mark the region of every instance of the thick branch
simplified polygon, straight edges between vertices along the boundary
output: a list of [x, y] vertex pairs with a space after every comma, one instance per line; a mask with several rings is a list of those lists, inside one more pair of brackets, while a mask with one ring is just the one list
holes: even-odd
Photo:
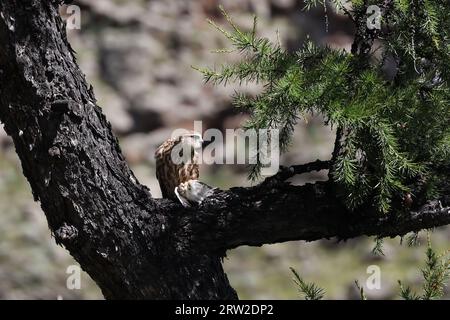
[[450, 201], [444, 198], [440, 201], [432, 201], [412, 211], [404, 209], [388, 215], [381, 215], [373, 208], [362, 208], [355, 212], [349, 212], [336, 197], [336, 191], [330, 182], [319, 182], [314, 184], [308, 184], [304, 186], [294, 186], [286, 184], [270, 187], [263, 185], [248, 189], [242, 188], [236, 188], [226, 192], [219, 192], [212, 198], [205, 201], [193, 216], [189, 212], [183, 219], [184, 232], [194, 233], [200, 244], [205, 242], [210, 249], [213, 243], [216, 249], [229, 249], [244, 245], [258, 246], [269, 243], [275, 243], [294, 240], [303, 240], [310, 241], [327, 238], [347, 239], [363, 235], [370, 236], [390, 237], [401, 236], [407, 233], [450, 224]]

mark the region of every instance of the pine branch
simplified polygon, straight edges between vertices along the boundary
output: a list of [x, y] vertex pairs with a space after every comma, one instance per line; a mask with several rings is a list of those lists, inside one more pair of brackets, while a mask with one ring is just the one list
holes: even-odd
[[404, 287], [401, 281], [398, 281], [401, 292], [401, 297], [406, 300], [430, 300], [443, 298], [444, 293], [444, 289], [450, 278], [450, 258], [447, 256], [450, 254], [450, 250], [440, 255], [439, 255], [432, 249], [430, 238], [430, 234], [428, 234], [427, 248], [426, 253], [426, 260], [425, 267], [421, 270], [423, 278], [423, 294], [419, 295], [413, 292], [410, 287]]
[[290, 269], [294, 276], [293, 282], [297, 285], [298, 289], [299, 292], [303, 295], [304, 295], [305, 300], [322, 300], [324, 296], [325, 292], [324, 290], [313, 283], [306, 283], [300, 276], [296, 271], [295, 269], [291, 268]]
[[[446, 36], [436, 32], [436, 28], [443, 30], [447, 26], [449, 3], [440, 2], [412, 8], [406, 4], [402, 7], [391, 1], [384, 1], [382, 5], [387, 29], [394, 25], [386, 34], [368, 29], [366, 22], [367, 2], [355, 4], [351, 12], [357, 27], [352, 53], [317, 46], [308, 40], [298, 52], [292, 53], [282, 50], [279, 44], [272, 44], [269, 40], [256, 37], [256, 18], [250, 32], [241, 31], [228, 14], [223, 12], [232, 30], [228, 31], [215, 25], [243, 55], [242, 61], [216, 70], [201, 69], [206, 81], [225, 84], [231, 81], [255, 81], [265, 85], [263, 92], [255, 97], [250, 97], [237, 93], [233, 101], [236, 107], [244, 108], [252, 115], [245, 128], [254, 129], [278, 129], [280, 134], [280, 148], [283, 153], [291, 147], [292, 136], [299, 118], [308, 113], [322, 114], [326, 124], [337, 128], [335, 146], [328, 166], [330, 179], [343, 191], [338, 195], [350, 210], [356, 210], [361, 206], [376, 206], [380, 214], [386, 214], [392, 211], [394, 199], [404, 198], [419, 181], [425, 182], [419, 195], [412, 194], [412, 198], [432, 200], [439, 195], [438, 190], [446, 189], [445, 183], [447, 176], [445, 168], [450, 166], [450, 140], [448, 111], [450, 71], [450, 51], [441, 44], [449, 42]], [[384, 57], [392, 55], [398, 63], [399, 70], [393, 82], [384, 78], [382, 64], [372, 62], [370, 52], [374, 39], [380, 40], [385, 48]], [[279, 174], [267, 181], [283, 181], [297, 173], [282, 168]], [[262, 167], [258, 156], [256, 165], [251, 167], [250, 178], [257, 178]], [[324, 1], [312, 0], [307, 2], [307, 6], [324, 5]], [[426, 6], [430, 8], [428, 14], [417, 14]], [[417, 26], [423, 24], [429, 29], [423, 33]], [[429, 59], [417, 59], [429, 54]], [[406, 14], [410, 11], [414, 13], [411, 18]], [[339, 8], [340, 0], [335, 3]]]
[[384, 256], [383, 247], [384, 242], [383, 238], [379, 237], [376, 237], [375, 240], [375, 245], [373, 249], [372, 248], [372, 253], [379, 256]]
[[363, 286], [360, 286], [359, 281], [357, 280], [355, 280], [355, 285], [357, 288], [360, 294], [360, 299], [363, 300], [368, 300], [366, 295], [365, 294]]

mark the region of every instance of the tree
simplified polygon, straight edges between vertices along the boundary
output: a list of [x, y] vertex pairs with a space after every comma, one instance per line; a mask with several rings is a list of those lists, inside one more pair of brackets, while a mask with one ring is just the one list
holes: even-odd
[[[418, 106], [425, 100], [432, 108], [412, 119], [426, 121], [431, 127], [429, 136], [418, 130], [416, 135], [409, 131], [400, 138], [391, 126], [390, 117], [381, 122], [375, 115], [370, 125], [354, 131], [354, 122], [344, 127], [346, 117], [329, 119], [339, 127], [336, 151], [330, 161], [321, 161], [280, 170], [278, 174], [251, 188], [235, 188], [228, 191], [218, 191], [196, 208], [184, 208], [179, 204], [166, 199], [153, 199], [149, 189], [139, 183], [126, 163], [108, 122], [97, 105], [93, 90], [77, 65], [74, 53], [66, 38], [65, 27], [57, 12], [61, 1], [31, 1], [5, 0], [0, 3], [0, 119], [13, 140], [36, 201], [40, 201], [51, 231], [57, 243], [64, 246], [97, 283], [106, 298], [146, 299], [237, 299], [236, 293], [230, 285], [221, 265], [221, 260], [227, 250], [243, 245], [255, 246], [293, 240], [314, 240], [334, 237], [345, 239], [362, 235], [392, 237], [450, 223], [450, 207], [447, 183], [448, 171], [448, 126], [443, 128], [442, 144], [432, 143], [442, 125], [448, 123], [447, 107], [448, 89], [448, 28], [437, 28], [448, 13], [448, 4], [441, 0], [430, 6], [437, 12], [429, 24], [436, 25], [437, 33], [424, 33], [414, 47], [415, 57], [397, 47], [400, 74], [393, 82], [393, 87], [399, 89], [397, 99], [409, 99]], [[328, 57], [326, 67], [334, 71], [335, 80], [345, 80], [343, 68], [352, 68], [356, 83], [379, 90], [381, 102], [393, 89], [380, 79], [369, 65], [367, 46], [382, 35], [362, 27], [357, 29], [353, 53], [347, 56], [325, 49], [312, 48], [304, 53], [303, 60], [295, 61], [292, 56], [279, 51], [269, 53], [269, 57], [281, 57], [274, 60], [252, 60], [248, 65], [264, 69], [279, 61], [281, 69], [276, 71], [277, 85], [287, 85], [298, 76], [288, 67], [294, 64], [314, 66], [318, 57]], [[332, 180], [302, 186], [292, 186], [284, 181], [293, 175], [320, 169], [331, 169]], [[439, 72], [437, 84], [426, 82], [419, 88], [422, 75], [415, 75], [410, 66], [429, 54], [432, 62], [426, 74]], [[349, 203], [342, 200], [353, 197], [348, 193], [366, 177], [369, 191], [377, 179], [384, 184], [377, 193], [359, 196]], [[355, 161], [355, 151], [366, 145], [371, 149], [370, 162]], [[401, 194], [407, 192], [414, 194], [416, 189], [420, 195], [411, 206], [405, 207]], [[404, 1], [394, 1], [403, 6], [394, 10], [423, 10], [421, 0], [409, 7]], [[323, 103], [337, 108], [334, 91], [323, 96]], [[442, 192], [423, 193], [425, 181], [440, 179], [431, 189]], [[406, 39], [414, 33], [418, 38], [418, 24], [412, 24], [403, 34]], [[375, 134], [382, 148], [368, 141], [365, 131]], [[320, 86], [321, 78], [315, 82], [305, 78], [303, 85]], [[270, 51], [274, 48], [265, 39], [257, 44]], [[363, 17], [356, 12], [357, 27], [363, 25]], [[360, 106], [366, 97], [362, 91], [356, 102]], [[385, 0], [387, 13], [393, 2]], [[417, 151], [417, 156], [412, 158], [411, 150], [421, 147]], [[425, 39], [431, 39], [433, 46], [430, 50]], [[408, 110], [397, 110], [398, 116]], [[350, 145], [343, 144], [344, 136]], [[405, 11], [403, 20], [410, 16]], [[286, 101], [289, 107], [295, 101]]]

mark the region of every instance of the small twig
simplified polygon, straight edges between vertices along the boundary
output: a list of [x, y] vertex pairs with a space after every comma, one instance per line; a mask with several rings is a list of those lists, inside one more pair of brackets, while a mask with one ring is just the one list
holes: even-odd
[[289, 167], [282, 166], [277, 174], [265, 179], [262, 185], [267, 185], [274, 182], [282, 182], [296, 175], [307, 173], [309, 172], [325, 170], [329, 169], [331, 162], [329, 161], [316, 160], [316, 161], [310, 163], [298, 165], [294, 165]]
[[334, 165], [339, 155], [341, 148], [341, 142], [344, 132], [343, 128], [342, 127], [338, 127], [336, 132], [336, 136], [332, 156], [330, 163], [330, 171], [328, 175], [331, 179], [332, 172], [332, 168]]
[[330, 161], [334, 162], [337, 158], [339, 154], [341, 147], [341, 142], [343, 135], [343, 129], [342, 127], [338, 127], [336, 132], [336, 136], [335, 140], [334, 147], [332, 155], [332, 160]]

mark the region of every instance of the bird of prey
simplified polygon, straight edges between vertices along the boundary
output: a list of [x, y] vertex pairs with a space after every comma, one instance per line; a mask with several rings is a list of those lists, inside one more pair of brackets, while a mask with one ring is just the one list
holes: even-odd
[[198, 154], [198, 150], [201, 149], [203, 141], [200, 134], [191, 132], [186, 134], [171, 138], [165, 141], [162, 145], [158, 147], [155, 153], [156, 163], [156, 174], [161, 190], [163, 197], [174, 200], [178, 198], [174, 190], [181, 184], [189, 181], [190, 180], [197, 180], [199, 176]]

